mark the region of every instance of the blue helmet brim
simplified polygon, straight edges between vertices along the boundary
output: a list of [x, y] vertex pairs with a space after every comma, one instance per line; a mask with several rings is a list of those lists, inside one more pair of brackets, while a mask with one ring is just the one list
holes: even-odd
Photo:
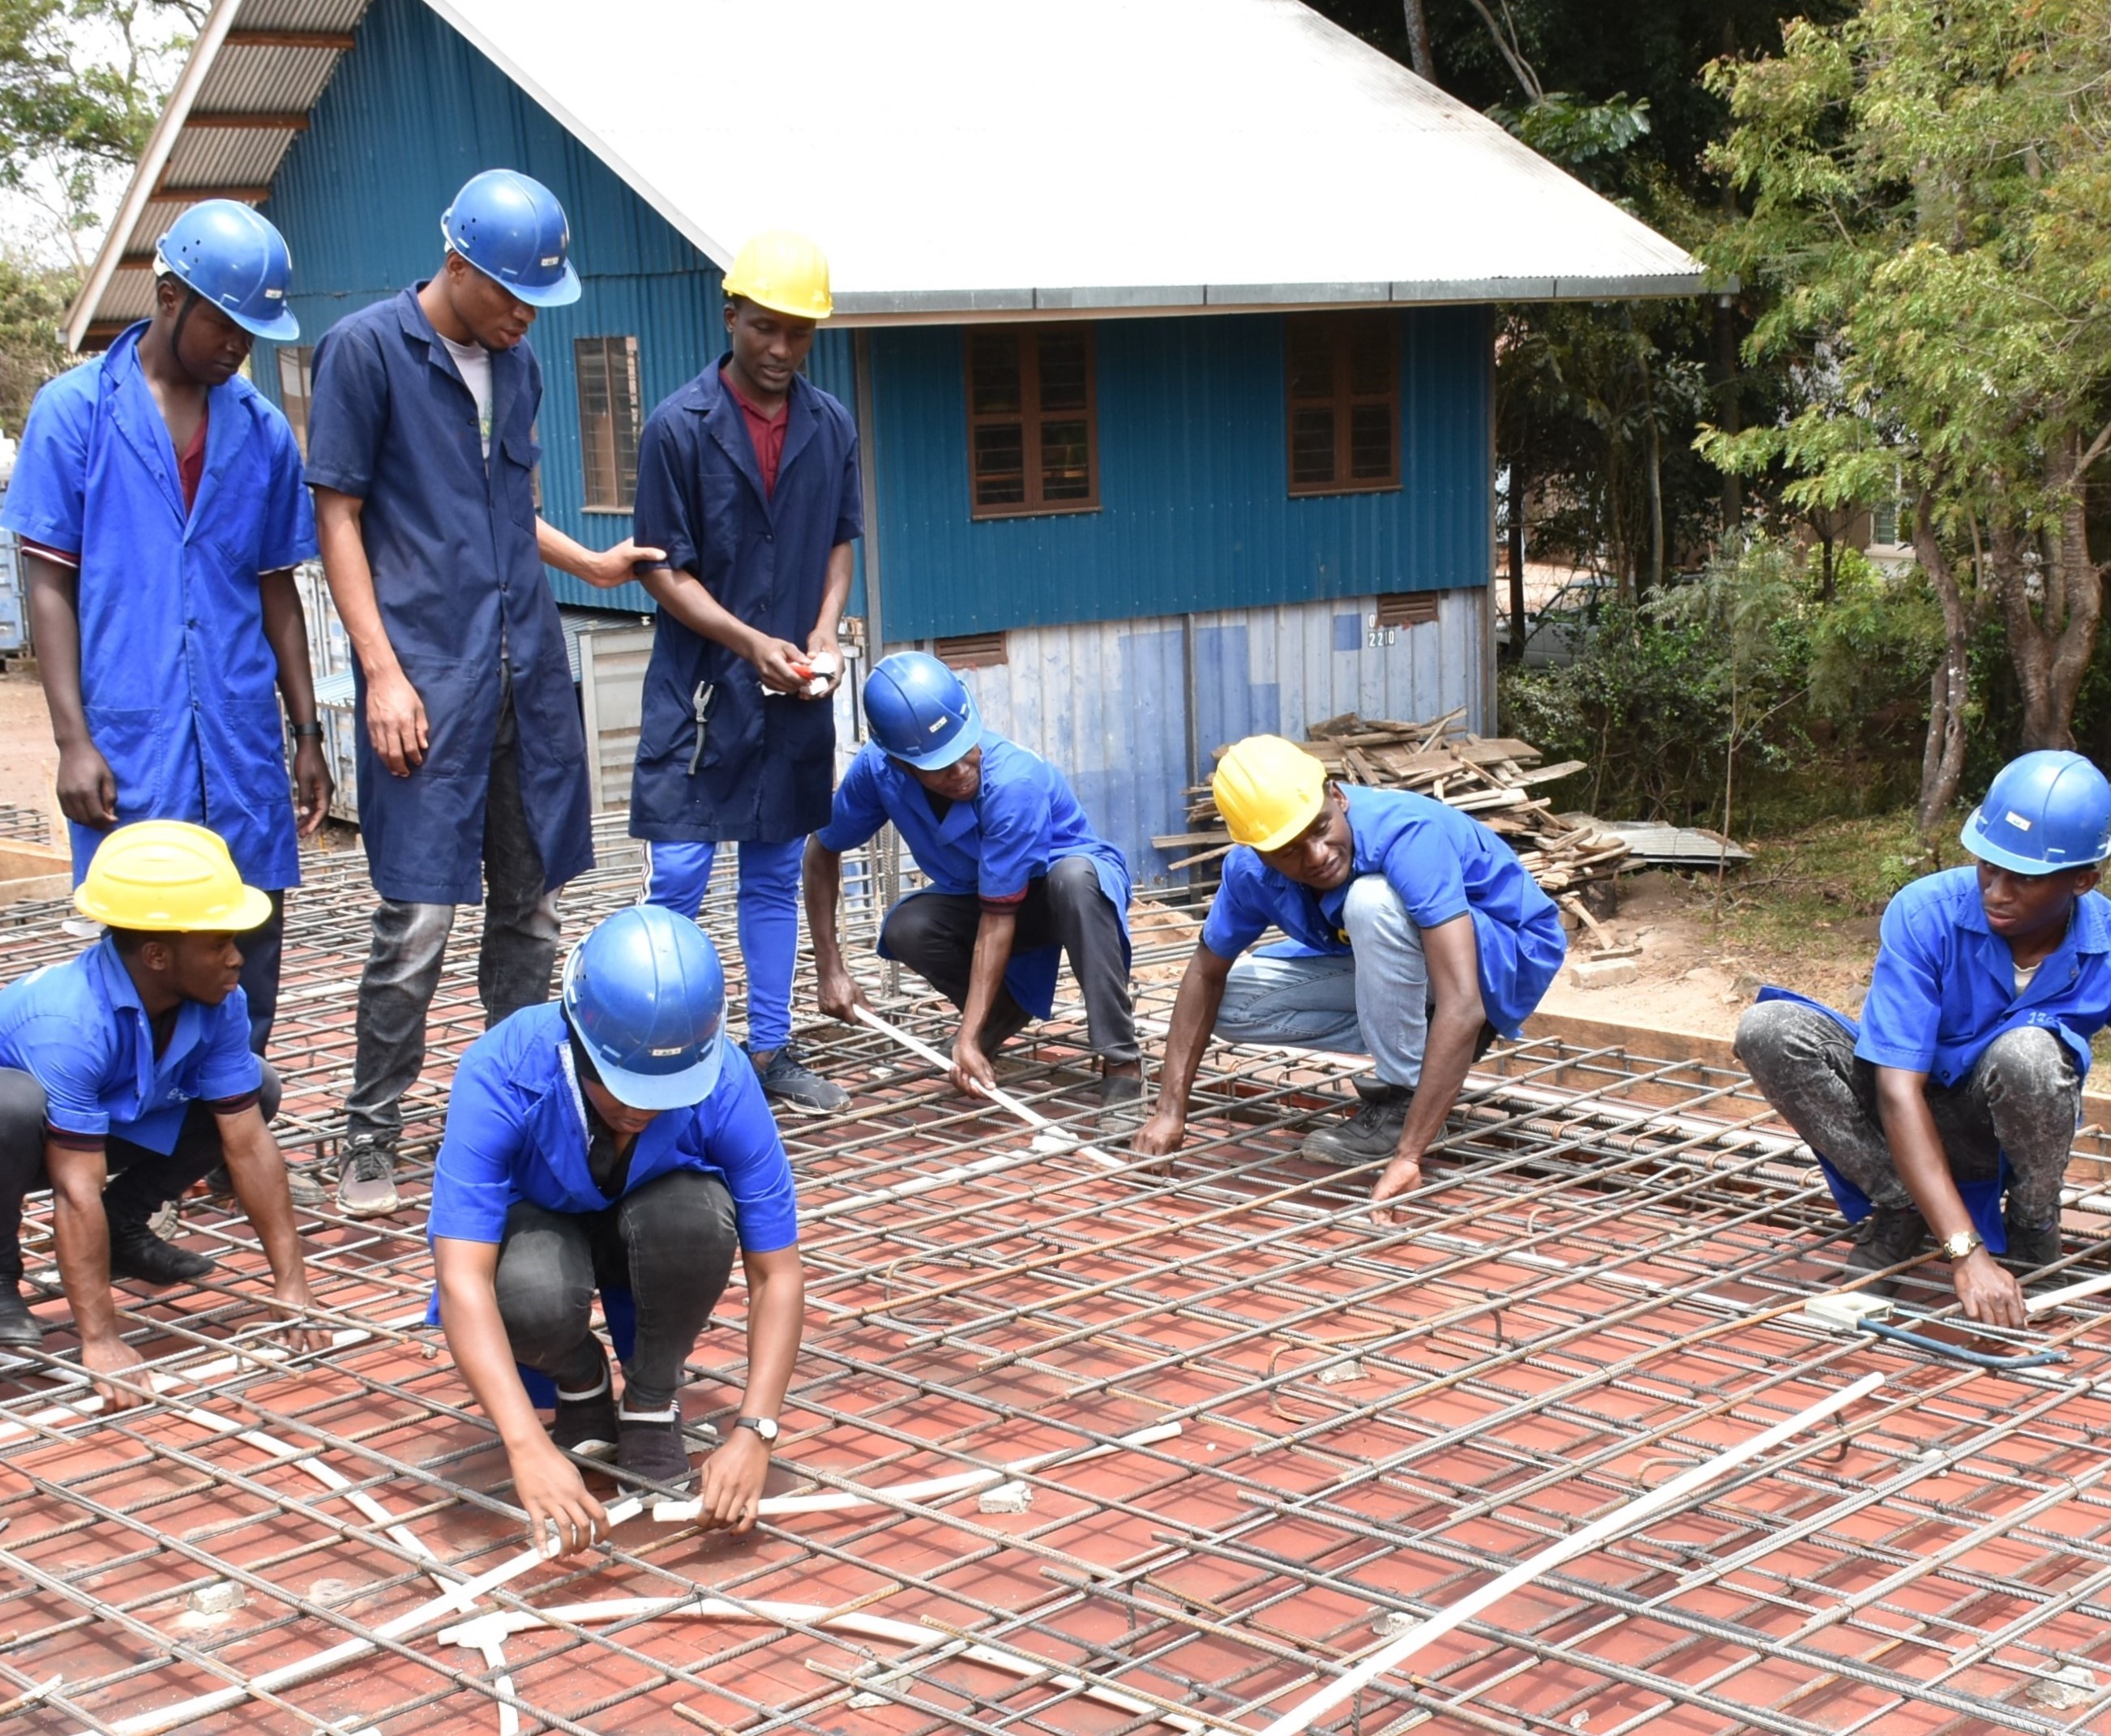
[[266, 320], [244, 315], [221, 306], [219, 310], [254, 338], [277, 342], [291, 342], [299, 338], [300, 329], [297, 320], [290, 309], [283, 309], [275, 318]]
[[714, 1039], [702, 1056], [692, 1066], [670, 1074], [647, 1074], [615, 1067], [596, 1055], [594, 1064], [602, 1084], [618, 1101], [630, 1108], [659, 1112], [695, 1106], [709, 1096], [717, 1084], [723, 1068], [725, 1040], [722, 1036]]
[[2019, 874], [2036, 877], [2098, 865], [2097, 862], [2049, 862], [2016, 853], [1999, 844], [1989, 836], [1983, 819], [1983, 808], [1974, 809], [1961, 832], [1959, 841], [1963, 848], [1977, 859]]
[[895, 755], [919, 771], [938, 772], [954, 765], [979, 744], [983, 732], [983, 723], [973, 695], [969, 693], [967, 717], [961, 728], [942, 746], [922, 756]]

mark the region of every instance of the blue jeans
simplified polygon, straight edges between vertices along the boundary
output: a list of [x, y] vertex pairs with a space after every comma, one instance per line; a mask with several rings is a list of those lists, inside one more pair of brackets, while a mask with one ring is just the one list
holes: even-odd
[[1420, 931], [1410, 918], [1397, 893], [1381, 874], [1360, 877], [1349, 888], [1342, 914], [1353, 950], [1349, 954], [1286, 958], [1247, 954], [1232, 966], [1214, 1032], [1224, 1040], [1371, 1054], [1381, 1082], [1412, 1087], [1419, 1082], [1428, 1029], [1428, 977]]
[[[751, 1053], [772, 1053], [790, 1040], [792, 984], [797, 960], [802, 836], [782, 843], [747, 841], [738, 843], [738, 938], [747, 981], [748, 1048]], [[645, 885], [640, 900], [695, 919], [701, 912], [720, 846], [711, 842], [647, 842], [645, 845]]]

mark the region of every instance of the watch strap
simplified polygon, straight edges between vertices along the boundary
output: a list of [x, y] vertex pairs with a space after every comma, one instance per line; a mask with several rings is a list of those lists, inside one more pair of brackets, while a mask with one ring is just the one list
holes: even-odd
[[780, 1430], [779, 1424], [773, 1419], [743, 1416], [736, 1418], [734, 1427], [749, 1430], [762, 1439], [765, 1445], [774, 1445]]
[[1984, 1240], [1976, 1230], [1960, 1232], [1944, 1239], [1941, 1244], [1942, 1251], [1952, 1261], [1964, 1259], [1973, 1252], [1985, 1246]]
[[324, 733], [323, 724], [319, 721], [306, 723], [293, 723], [290, 727], [292, 735], [296, 739], [311, 739], [320, 740]]

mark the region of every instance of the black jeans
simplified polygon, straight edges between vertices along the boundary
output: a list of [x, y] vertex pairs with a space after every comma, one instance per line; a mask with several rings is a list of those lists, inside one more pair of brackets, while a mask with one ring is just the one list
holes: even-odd
[[[1961, 1181], [1991, 1181], [2004, 1152], [2011, 1171], [2004, 1216], [2013, 1226], [2035, 1229], [2058, 1222], [2059, 1191], [2073, 1141], [2081, 1086], [2064, 1042], [2052, 1031], [2026, 1027], [2008, 1032], [1991, 1043], [1967, 1077], [1952, 1087], [1928, 1083], [1925, 1098], [1954, 1177]], [[1913, 1203], [1896, 1172], [1878, 1110], [1876, 1067], [1854, 1054], [1855, 1041], [1832, 1018], [1797, 1002], [1771, 1001], [1752, 1007], [1739, 1022], [1735, 1049], [1763, 1094], [1803, 1139], [1876, 1204], [1896, 1209]]]
[[[144, 1223], [164, 1200], [175, 1199], [223, 1160], [223, 1150], [217, 1117], [204, 1103], [191, 1104], [172, 1150], [164, 1155], [116, 1136], [106, 1140], [105, 1163], [109, 1177], [101, 1198], [110, 1226]], [[0, 1068], [0, 1285], [18, 1285], [23, 1273], [19, 1230], [25, 1194], [51, 1185], [45, 1165], [46, 1098], [43, 1086], [27, 1072]], [[260, 1107], [267, 1122], [275, 1115], [281, 1095], [280, 1082], [270, 1063], [261, 1063]]]
[[676, 1169], [647, 1182], [600, 1212], [556, 1213], [522, 1200], [508, 1212], [496, 1274], [497, 1301], [515, 1360], [576, 1392], [595, 1382], [602, 1355], [591, 1333], [590, 1309], [596, 1290], [610, 1285], [630, 1290], [637, 1308], [636, 1341], [626, 1369], [629, 1392], [656, 1407], [670, 1400], [680, 1382], [683, 1367], [728, 1281], [737, 1244], [733, 1203], [722, 1181], [699, 1171]]
[[[1018, 911], [1014, 951], [1028, 952], [1060, 944], [1067, 954], [1086, 1005], [1090, 1047], [1104, 1059], [1122, 1064], [1140, 1058], [1120, 917], [1101, 887], [1092, 859], [1078, 855], [1056, 861], [1046, 877], [1033, 880]], [[975, 895], [922, 892], [904, 899], [888, 913], [883, 931], [883, 949], [920, 976], [959, 1009], [965, 1006], [983, 906]], [[1006, 990], [1001, 990], [979, 1037], [989, 1054], [1029, 1022], [1028, 1015]]]
[[[382, 900], [373, 915], [371, 948], [357, 995], [353, 1080], [346, 1103], [347, 1136], [366, 1135], [392, 1147], [400, 1137], [403, 1121], [399, 1100], [419, 1077], [425, 1055], [427, 1015], [437, 987], [456, 906]], [[488, 1028], [523, 1008], [547, 1002], [560, 931], [556, 895], [545, 886], [544, 866], [524, 809], [520, 777], [517, 724], [509, 674], [505, 678], [490, 769], [483, 848], [486, 894], [479, 967], [479, 990]]]
[[243, 959], [239, 983], [245, 994], [249, 1014], [250, 1047], [260, 1058], [265, 1054], [274, 1026], [280, 986], [283, 958], [284, 891], [269, 891], [273, 913], [265, 924], [237, 936], [237, 944]]

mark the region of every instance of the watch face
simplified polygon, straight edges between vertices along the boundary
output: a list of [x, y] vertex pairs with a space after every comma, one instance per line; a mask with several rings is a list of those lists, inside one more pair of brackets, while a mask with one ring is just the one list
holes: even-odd
[[742, 1418], [739, 1424], [751, 1430], [767, 1443], [774, 1443], [779, 1435], [779, 1426], [774, 1420], [758, 1418]]

